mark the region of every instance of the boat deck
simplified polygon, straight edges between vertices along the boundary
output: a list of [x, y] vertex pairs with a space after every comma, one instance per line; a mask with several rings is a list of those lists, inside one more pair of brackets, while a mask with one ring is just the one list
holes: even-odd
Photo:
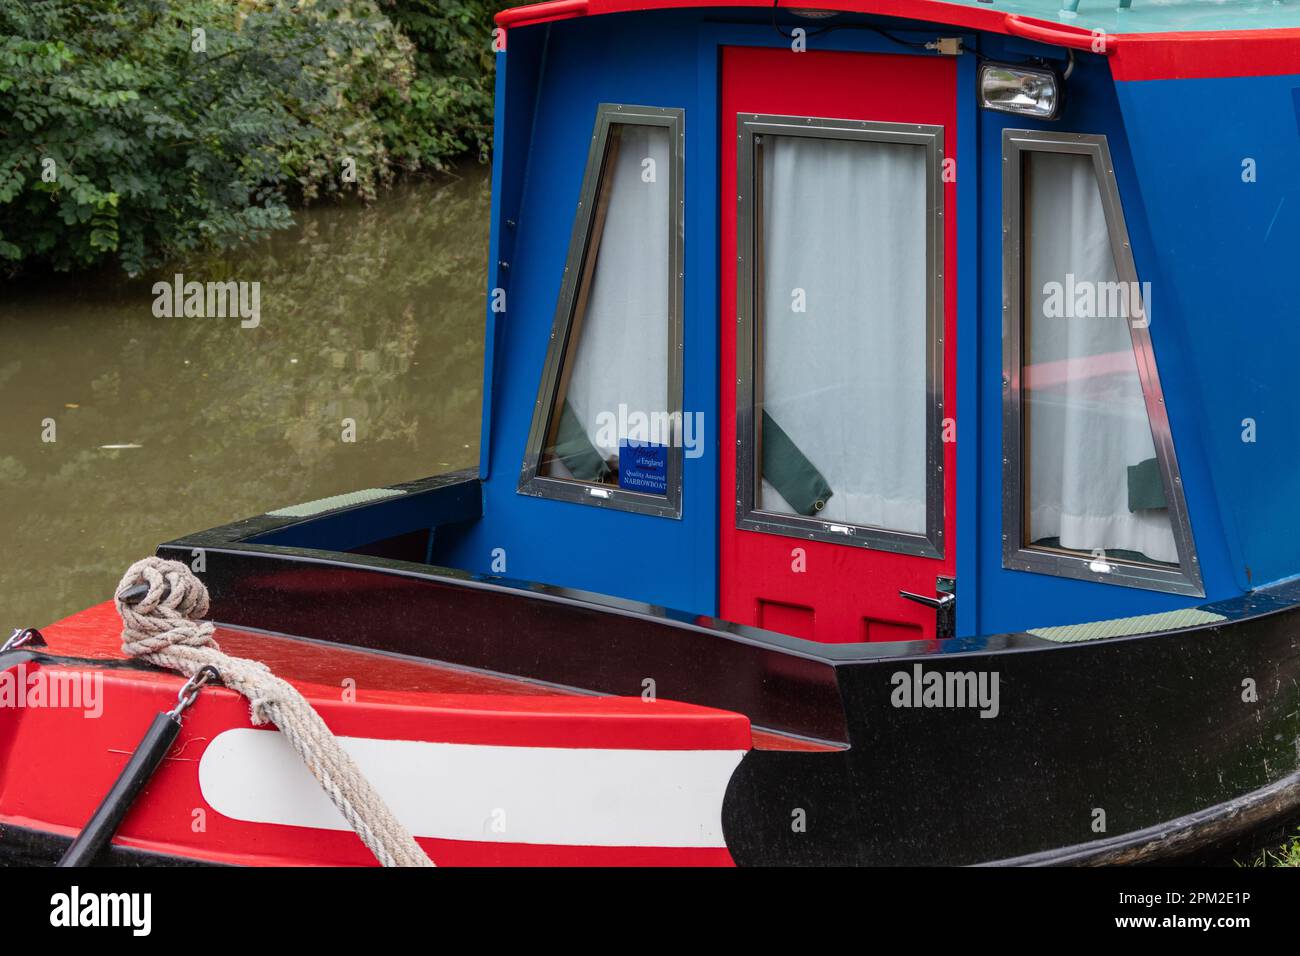
[[[507, 723], [547, 718], [562, 722], [613, 723], [642, 740], [633, 727], [652, 721], [666, 732], [661, 745], [666, 749], [687, 749], [693, 744], [713, 746], [723, 742], [746, 749], [821, 751], [839, 749], [825, 743], [748, 727], [748, 720], [730, 711], [664, 700], [655, 701], [652, 713], [643, 699], [600, 694], [447, 664], [415, 660], [391, 653], [355, 649], [312, 640], [218, 626], [214, 636], [225, 653], [264, 662], [273, 673], [291, 682], [316, 708], [352, 704], [391, 708], [459, 724], [472, 714], [484, 720], [492, 716]], [[125, 662], [120, 643], [121, 623], [111, 600], [92, 607], [41, 629], [48, 646], [40, 652], [56, 657]], [[177, 675], [143, 667], [105, 671], [113, 681], [180, 688]], [[214, 688], [203, 693], [236, 696], [233, 691]], [[679, 731], [684, 735], [675, 745], [669, 737]]]

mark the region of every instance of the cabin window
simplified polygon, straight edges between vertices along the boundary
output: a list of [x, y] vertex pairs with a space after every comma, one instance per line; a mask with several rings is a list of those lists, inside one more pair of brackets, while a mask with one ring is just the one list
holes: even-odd
[[682, 368], [683, 110], [602, 104], [598, 111], [544, 372], [520, 482], [523, 493], [673, 517], [681, 516]]
[[1004, 567], [1197, 595], [1203, 591], [1148, 328], [1155, 303], [1149, 287], [1138, 282], [1105, 136], [1004, 131], [1004, 308]]
[[941, 411], [943, 407], [941, 127], [742, 114], [739, 120], [738, 299], [738, 466], [737, 523], [739, 527], [907, 553], [942, 556]]

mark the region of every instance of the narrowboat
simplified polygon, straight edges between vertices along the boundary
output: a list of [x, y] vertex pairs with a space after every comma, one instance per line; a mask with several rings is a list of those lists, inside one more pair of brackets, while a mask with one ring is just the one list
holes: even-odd
[[[1300, 489], [1294, 277], [1300, 250], [1300, 6], [1293, 0], [818, 0], [815, 8], [755, 0], [553, 0], [500, 13], [480, 467], [290, 506], [159, 545], [206, 585], [221, 650], [259, 661], [302, 692], [420, 848], [438, 865], [1112, 864], [1188, 858], [1300, 814]], [[184, 678], [124, 655], [118, 609], [111, 600], [9, 641], [0, 669], [0, 858], [55, 861], [113, 788], [154, 715], [172, 705]], [[247, 701], [217, 683], [204, 688], [95, 863], [365, 865], [376, 861], [275, 728], [251, 725]]]

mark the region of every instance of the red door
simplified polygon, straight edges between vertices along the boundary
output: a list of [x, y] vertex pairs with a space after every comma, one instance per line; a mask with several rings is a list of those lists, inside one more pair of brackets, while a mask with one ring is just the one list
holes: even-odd
[[722, 428], [721, 472], [720, 613], [726, 619], [826, 642], [934, 638], [949, 627], [955, 562], [955, 164], [943, 158], [956, 156], [956, 69], [950, 58], [735, 47], [724, 49], [722, 103]]

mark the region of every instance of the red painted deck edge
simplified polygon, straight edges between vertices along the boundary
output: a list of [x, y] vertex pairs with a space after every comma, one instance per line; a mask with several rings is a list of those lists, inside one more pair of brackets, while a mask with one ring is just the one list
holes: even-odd
[[[355, 681], [356, 703], [385, 708], [388, 713], [400, 713], [402, 705], [417, 706], [432, 714], [501, 712], [507, 709], [518, 717], [564, 710], [572, 717], [600, 713], [623, 721], [643, 717], [640, 698], [617, 698], [606, 695], [584, 694], [501, 675], [380, 654], [362, 649], [303, 641], [290, 637], [253, 633], [219, 626], [214, 635], [227, 653], [259, 659], [329, 710], [340, 701], [341, 681], [349, 676]], [[121, 660], [120, 621], [111, 600], [75, 613], [42, 629], [51, 655], [100, 660]], [[727, 744], [766, 750], [829, 751], [841, 749], [840, 745], [790, 736], [774, 731], [755, 729], [751, 740], [739, 740], [725, 730]], [[170, 689], [179, 686], [179, 678], [163, 671], [104, 671], [144, 685], [161, 684]], [[661, 701], [660, 715], [689, 705]], [[94, 665], [51, 665], [94, 670]], [[556, 708], [556, 698], [565, 698], [564, 708]], [[483, 696], [499, 698], [484, 702]]]
[[[752, 744], [748, 718], [742, 714], [664, 699], [647, 702], [640, 697], [583, 694], [500, 675], [284, 636], [249, 633], [218, 627], [215, 636], [226, 653], [261, 661], [300, 690], [338, 735], [521, 746], [597, 747], [669, 749], [749, 749]], [[101, 603], [43, 629], [51, 655], [121, 661], [119, 620], [113, 602]], [[141, 698], [170, 693], [182, 683], [178, 676], [150, 670], [100, 669], [89, 663], [52, 666], [98, 672], [106, 686]], [[245, 706], [233, 692], [217, 687], [204, 693], [204, 699], [230, 701], [237, 712]]]
[[[575, 696], [573, 692], [517, 678], [318, 641], [305, 641], [287, 636], [249, 632], [218, 625], [214, 635], [224, 652], [234, 656], [258, 658], [309, 696], [339, 697], [344, 680], [351, 679], [362, 701], [394, 704], [418, 702], [427, 694], [455, 694], [531, 696]], [[112, 602], [102, 602], [42, 629], [48, 653], [59, 656], [100, 660], [122, 660], [120, 619]], [[136, 674], [139, 680], [174, 681], [173, 675], [142, 670]]]
[[[1265, 76], [1300, 74], [1300, 29], [1107, 34], [1105, 54], [1111, 58], [1113, 77], [1125, 81]], [[874, 14], [941, 23], [964, 28], [1007, 34], [1091, 52], [1094, 36], [1092, 32], [1037, 19], [934, 0], [818, 0], [818, 9]], [[767, 0], [551, 0], [506, 10], [496, 16], [496, 24], [507, 29], [581, 17], [629, 12], [714, 7], [769, 7]]]
[[752, 729], [753, 750], [763, 750], [797, 752], [834, 752], [848, 749], [845, 745], [790, 736], [776, 732], [759, 729]]

